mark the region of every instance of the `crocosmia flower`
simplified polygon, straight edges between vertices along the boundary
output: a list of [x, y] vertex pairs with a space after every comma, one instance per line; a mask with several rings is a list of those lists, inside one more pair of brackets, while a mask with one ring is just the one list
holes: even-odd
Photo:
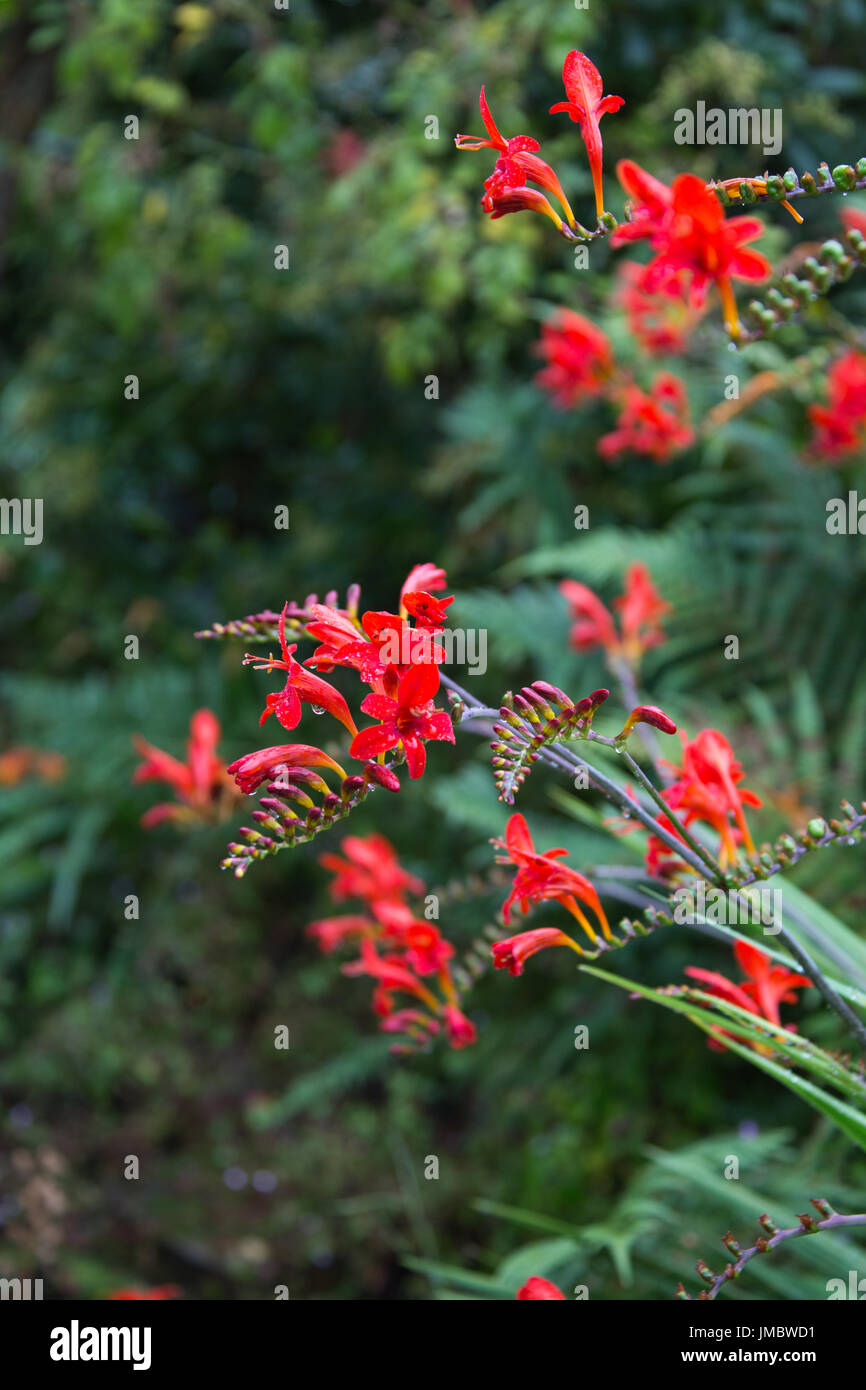
[[[797, 990], [811, 986], [812, 982], [807, 976], [792, 972], [782, 965], [773, 963], [770, 957], [749, 942], [740, 940], [735, 943], [734, 952], [738, 964], [747, 978], [738, 985], [719, 973], [695, 967], [686, 967], [685, 974], [699, 982], [705, 991], [781, 1027], [780, 1003], [797, 1003]], [[724, 1050], [723, 1045], [711, 1037], [710, 1046], [717, 1050]], [[787, 1031], [797, 1031], [794, 1025], [786, 1024]], [[754, 1044], [756, 1050], [764, 1051], [760, 1044]]]
[[734, 339], [741, 334], [732, 281], [763, 282], [771, 272], [771, 265], [764, 256], [745, 245], [763, 235], [763, 224], [756, 218], [745, 216], [727, 218], [718, 199], [695, 174], [678, 175], [670, 189], [631, 161], [625, 159], [616, 166], [620, 181], [633, 200], [629, 221], [616, 228], [610, 240], [614, 246], [639, 239], [648, 239], [655, 255], [644, 271], [644, 286], [653, 293], [680, 280], [689, 303], [697, 309], [703, 305], [709, 287], [715, 283], [721, 298], [726, 327]]
[[570, 409], [585, 399], [602, 393], [613, 371], [613, 358], [608, 337], [587, 318], [567, 308], [559, 308], [541, 330], [541, 338], [536, 348], [537, 353], [547, 364], [535, 377], [536, 383], [550, 395], [557, 406], [563, 409]]
[[568, 227], [573, 229], [577, 223], [554, 170], [538, 156], [539, 143], [531, 137], [522, 135], [504, 139], [491, 116], [483, 86], [479, 98], [481, 117], [487, 133], [486, 137], [457, 134], [455, 141], [457, 148], [463, 150], [493, 149], [498, 156], [493, 172], [485, 182], [485, 193], [481, 201], [483, 208], [494, 220], [508, 213], [526, 210], [539, 212], [551, 219], [560, 231], [564, 230], [562, 219], [545, 196], [529, 184], [537, 184], [555, 197], [563, 209]]
[[828, 405], [814, 404], [809, 407], [808, 415], [814, 427], [811, 449], [815, 454], [830, 458], [839, 458], [863, 448], [866, 437], [866, 354], [851, 349], [833, 362], [827, 374]]
[[134, 784], [150, 781], [164, 782], [172, 787], [176, 801], [154, 805], [141, 818], [142, 825], [149, 828], [167, 819], [182, 821], [218, 818], [227, 810], [234, 793], [222, 762], [216, 752], [220, 736], [220, 724], [211, 711], [202, 708], [191, 717], [186, 764], [137, 736], [133, 740], [134, 746], [144, 760], [136, 769], [132, 779]]
[[617, 96], [602, 96], [603, 83], [600, 73], [588, 57], [575, 49], [566, 56], [562, 74], [568, 100], [552, 105], [550, 113], [567, 112], [572, 120], [579, 124], [589, 160], [595, 196], [597, 217], [601, 218], [604, 208], [602, 181], [602, 142], [599, 123], [604, 114], [617, 112], [624, 104], [624, 98]]
[[361, 710], [379, 721], [378, 725], [362, 730], [354, 739], [350, 747], [351, 756], [363, 759], [374, 758], [393, 748], [401, 747], [405, 755], [410, 778], [419, 778], [423, 774], [426, 763], [425, 742], [429, 740], [454, 742], [454, 728], [447, 712], [435, 709], [433, 704], [440, 682], [438, 666], [431, 664], [412, 665], [401, 678], [386, 673], [383, 693], [374, 692], [364, 698]]
[[[684, 758], [680, 767], [667, 763], [676, 779], [662, 790], [661, 796], [686, 826], [703, 822], [719, 835], [719, 863], [723, 869], [736, 860], [740, 843], [750, 855], [756, 851], [745, 813], [745, 806], [761, 807], [762, 801], [753, 791], [740, 785], [744, 775], [728, 740], [717, 730], [705, 729], [691, 741], [681, 732]], [[650, 837], [646, 864], [649, 873], [666, 875], [676, 871], [678, 866], [669, 847], [655, 837]], [[676, 827], [667, 817], [658, 818], [669, 832], [676, 834]]]
[[633, 667], [638, 664], [644, 652], [665, 641], [665, 633], [659, 624], [672, 610], [653, 584], [648, 568], [642, 562], [632, 562], [626, 571], [625, 592], [612, 602], [619, 619], [618, 626], [613, 615], [589, 587], [574, 580], [563, 580], [558, 587], [570, 605], [574, 622], [571, 632], [571, 644], [579, 651], [587, 651], [600, 644], [611, 658], [623, 658]]
[[649, 392], [631, 382], [623, 389], [620, 412], [615, 429], [601, 437], [597, 448], [603, 458], [610, 460], [630, 451], [664, 464], [675, 453], [693, 444], [694, 434], [690, 421], [688, 403], [683, 382], [671, 373], [664, 372], [656, 375]]
[[553, 1283], [539, 1276], [531, 1276], [516, 1294], [516, 1300], [565, 1300], [565, 1296]]
[[288, 732], [300, 723], [303, 701], [328, 712], [353, 734], [357, 733], [357, 728], [343, 696], [327, 682], [305, 670], [293, 657], [297, 644], [287, 646], [285, 636], [287, 604], [281, 612], [278, 629], [282, 658], [246, 655], [243, 664], [254, 664], [257, 670], [284, 670], [288, 675], [283, 691], [267, 695], [265, 708], [259, 721], [261, 726], [273, 713]]
[[[596, 932], [579, 906], [579, 902], [590, 908], [606, 938], [610, 939], [610, 929], [596, 890], [587, 878], [557, 861], [568, 853], [565, 849], [555, 848], [542, 853], [535, 850], [527, 822], [521, 814], [515, 813], [509, 818], [504, 839], [493, 840], [493, 845], [505, 851], [505, 856], [497, 861], [516, 865], [517, 871], [512, 888], [502, 907], [503, 922], [508, 926], [513, 905], [518, 902], [523, 913], [528, 912], [530, 903], [555, 900], [573, 915], [593, 942], [597, 940]], [[564, 944], [551, 941], [543, 944]]]

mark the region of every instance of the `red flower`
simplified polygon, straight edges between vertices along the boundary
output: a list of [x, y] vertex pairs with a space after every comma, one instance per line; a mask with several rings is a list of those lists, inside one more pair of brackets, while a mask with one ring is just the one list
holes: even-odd
[[745, 249], [745, 245], [763, 234], [763, 224], [753, 217], [726, 218], [718, 199], [695, 174], [680, 174], [669, 189], [627, 159], [616, 167], [623, 187], [636, 200], [630, 211], [630, 222], [617, 228], [611, 239], [613, 245], [647, 237], [656, 255], [644, 271], [644, 286], [653, 293], [685, 276], [684, 291], [693, 307], [702, 307], [709, 286], [715, 282], [721, 296], [726, 326], [733, 339], [741, 332], [731, 280], [763, 281], [772, 269], [766, 258], [756, 251]]
[[[729, 743], [719, 731], [708, 729], [702, 731], [691, 742], [681, 733], [684, 752], [682, 768], [668, 764], [678, 779], [662, 790], [662, 797], [688, 827], [695, 822], [705, 822], [719, 834], [721, 842], [719, 861], [722, 868], [737, 857], [737, 843], [742, 841], [750, 855], [756, 851], [745, 816], [744, 806], [760, 807], [763, 803], [754, 792], [739, 785], [744, 775]], [[671, 850], [651, 836], [646, 862], [649, 873], [668, 873], [677, 866], [666, 862]], [[659, 823], [676, 834], [673, 822], [659, 816]]]
[[107, 1296], [109, 1301], [123, 1301], [136, 1300], [140, 1301], [157, 1300], [169, 1300], [179, 1297], [182, 1291], [179, 1286], [172, 1284], [168, 1284], [148, 1289], [124, 1289], [113, 1292]]
[[[592, 910], [606, 938], [611, 939], [610, 928], [595, 889], [588, 879], [555, 861], [568, 853], [560, 847], [540, 853], [535, 850], [527, 822], [521, 814], [515, 813], [509, 819], [503, 840], [493, 840], [494, 845], [505, 850], [507, 857], [497, 862], [510, 862], [518, 867], [513, 886], [502, 908], [503, 921], [508, 925], [513, 904], [518, 901], [524, 915], [529, 909], [530, 903], [551, 900], [557, 901], [571, 913], [593, 941], [597, 940], [596, 933], [577, 903], [582, 902]], [[564, 944], [550, 941], [542, 944]]]
[[320, 949], [328, 955], [343, 946], [348, 940], [367, 935], [375, 930], [375, 923], [360, 914], [346, 914], [346, 915], [318, 920], [307, 926], [306, 933], [318, 941]]
[[633, 562], [626, 571], [625, 592], [612, 603], [619, 615], [620, 627], [618, 632], [613, 616], [591, 589], [577, 581], [563, 580], [558, 588], [571, 606], [575, 621], [571, 631], [571, 644], [579, 651], [588, 650], [597, 645], [602, 645], [611, 657], [623, 657], [631, 666], [636, 666], [645, 651], [665, 641], [665, 634], [658, 623], [673, 609], [661, 596], [653, 584], [647, 567], [639, 562]]
[[448, 962], [455, 954], [454, 947], [444, 939], [438, 929], [430, 923], [422, 920], [413, 920], [403, 933], [403, 943], [406, 949], [406, 962], [420, 976], [437, 974], [445, 968]]
[[808, 415], [815, 428], [811, 445], [813, 453], [832, 458], [841, 457], [863, 446], [866, 421], [866, 354], [850, 350], [831, 364], [827, 377], [829, 401], [827, 406], [816, 404], [809, 406]]
[[443, 599], [438, 599], [424, 591], [405, 592], [401, 597], [402, 605], [408, 615], [416, 620], [416, 629], [440, 630], [447, 620], [446, 608], [455, 600], [453, 595]]
[[531, 1276], [516, 1294], [516, 1300], [565, 1300], [565, 1296], [553, 1283], [539, 1276]]
[[223, 765], [216, 752], [220, 736], [220, 724], [211, 711], [202, 708], [194, 714], [190, 722], [190, 737], [187, 744], [187, 762], [183, 763], [137, 736], [133, 740], [134, 746], [145, 761], [136, 768], [132, 779], [134, 784], [154, 780], [168, 783], [173, 789], [177, 799], [175, 803], [160, 803], [150, 808], [141, 818], [142, 825], [148, 828], [166, 819], [186, 819], [192, 816], [206, 817], [215, 809], [220, 814], [220, 802], [226, 800], [226, 792], [231, 790]]
[[602, 96], [602, 78], [595, 66], [585, 54], [575, 50], [569, 53], [565, 59], [562, 76], [568, 97], [568, 101], [557, 103], [549, 109], [551, 114], [567, 111], [572, 121], [579, 123], [582, 137], [588, 154], [594, 189], [597, 215], [600, 219], [604, 211], [602, 184], [602, 143], [599, 122], [604, 113], [616, 113], [625, 102], [620, 96]]
[[425, 740], [454, 741], [453, 725], [447, 713], [434, 709], [433, 700], [440, 684], [439, 671], [437, 665], [413, 665], [399, 678], [386, 674], [384, 684], [387, 693], [370, 693], [361, 704], [362, 711], [380, 721], [379, 725], [363, 730], [354, 738], [350, 748], [351, 756], [363, 759], [374, 758], [393, 748], [402, 747], [411, 779], [419, 778], [423, 774], [426, 762]]
[[[720, 974], [695, 967], [686, 967], [685, 974], [701, 982], [707, 992], [739, 1006], [781, 1028], [779, 1007], [781, 1003], [797, 1003], [796, 990], [811, 986], [811, 980], [804, 975], [791, 972], [784, 966], [772, 963], [771, 958], [749, 942], [738, 940], [734, 947], [735, 957], [747, 980], [737, 985]], [[723, 1045], [714, 1039], [710, 1039], [710, 1045], [717, 1050], [724, 1050]], [[788, 1031], [796, 1031], [795, 1025], [787, 1024]], [[760, 1045], [755, 1044], [756, 1050], [765, 1051]]]
[[524, 210], [536, 211], [551, 218], [559, 230], [565, 230], [562, 221], [546, 197], [533, 188], [527, 187], [528, 180], [540, 185], [558, 199], [564, 210], [569, 228], [575, 228], [575, 219], [554, 170], [536, 154], [540, 147], [537, 141], [527, 136], [516, 136], [506, 140], [495, 125], [482, 87], [479, 99], [481, 115], [488, 137], [457, 135], [454, 140], [457, 148], [463, 150], [493, 149], [499, 152], [494, 171], [485, 182], [486, 192], [481, 201], [483, 209], [495, 219], [508, 213]]
[[328, 755], [314, 746], [299, 744], [274, 746], [249, 753], [232, 763], [227, 770], [234, 778], [239, 788], [246, 794], [252, 794], [261, 783], [269, 779], [275, 779], [279, 790], [288, 790], [293, 782], [305, 782], [327, 792], [328, 788], [323, 779], [308, 770], [315, 767], [328, 767], [336, 771], [344, 780], [346, 775], [342, 768]]
[[651, 293], [645, 286], [645, 267], [628, 260], [620, 266], [621, 284], [616, 298], [625, 310], [630, 331], [648, 352], [653, 354], [676, 353], [684, 347], [700, 312], [693, 309], [684, 300], [682, 286], [678, 280], [671, 279]]
[[667, 462], [671, 454], [687, 447], [694, 441], [685, 389], [681, 380], [670, 373], [663, 372], [656, 375], [650, 391], [646, 392], [633, 383], [628, 383], [623, 392], [623, 403], [616, 429], [602, 436], [598, 445], [599, 454], [609, 460], [629, 450], [659, 462]]
[[432, 562], [422, 562], [411, 569], [401, 589], [401, 606], [406, 593], [422, 591], [428, 592], [439, 591], [446, 587], [446, 571]]
[[423, 893], [424, 883], [401, 866], [394, 848], [386, 838], [378, 833], [366, 837], [348, 836], [341, 841], [341, 849], [345, 858], [330, 852], [319, 856], [319, 863], [335, 876], [330, 888], [331, 897], [336, 901], [358, 897], [367, 902], [403, 902], [406, 893]]
[[305, 701], [330, 713], [354, 735], [357, 729], [344, 698], [333, 686], [308, 672], [292, 657], [298, 644], [286, 645], [285, 626], [288, 603], [281, 612], [278, 628], [282, 658], [264, 660], [258, 656], [246, 654], [243, 665], [255, 663], [257, 671], [279, 669], [287, 671], [287, 680], [283, 691], [267, 695], [265, 709], [259, 721], [261, 726], [273, 713], [288, 732], [297, 726], [301, 718], [301, 702]]
[[469, 1019], [456, 1006], [448, 1004], [444, 1009], [444, 1015], [446, 1027], [451, 1045], [456, 1049], [474, 1044], [477, 1039], [477, 1031]]
[[507, 969], [511, 975], [516, 976], [522, 974], [526, 960], [540, 951], [554, 946], [566, 946], [574, 950], [578, 949], [575, 942], [566, 933], [554, 928], [539, 928], [520, 933], [492, 944], [492, 953], [495, 969]]
[[347, 976], [368, 975], [376, 979], [380, 987], [379, 1008], [383, 1015], [391, 1012], [392, 1006], [390, 996], [392, 992], [408, 993], [420, 999], [435, 1013], [439, 1010], [439, 1002], [408, 967], [400, 955], [392, 954], [382, 957], [378, 955], [374, 943], [368, 938], [363, 938], [361, 945], [361, 956], [359, 960], [348, 963], [341, 968]]
[[546, 360], [547, 366], [535, 376], [536, 383], [549, 393], [558, 407], [568, 409], [584, 399], [598, 394], [603, 390], [613, 369], [613, 359], [609, 342], [605, 334], [585, 317], [565, 308], [559, 308], [541, 330], [541, 338], [535, 352]]

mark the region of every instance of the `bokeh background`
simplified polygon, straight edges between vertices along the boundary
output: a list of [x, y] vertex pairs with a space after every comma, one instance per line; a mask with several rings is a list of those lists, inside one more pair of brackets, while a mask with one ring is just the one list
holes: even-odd
[[[391, 607], [410, 565], [431, 558], [448, 567], [456, 622], [488, 630], [489, 670], [476, 686], [486, 700], [538, 676], [580, 693], [604, 682], [601, 659], [572, 652], [558, 579], [578, 577], [611, 600], [631, 559], [644, 559], [674, 612], [669, 641], [646, 661], [644, 690], [692, 731], [711, 723], [729, 735], [766, 805], [757, 829], [765, 837], [863, 794], [866, 644], [863, 540], [826, 535], [825, 499], [858, 487], [862, 458], [833, 469], [808, 460], [806, 404], [819, 397], [830, 350], [862, 321], [866, 293], [856, 279], [779, 337], [732, 356], [711, 315], [675, 367], [686, 382], [699, 440], [667, 465], [597, 459], [604, 407], [557, 413], [533, 381], [539, 323], [560, 303], [598, 320], [638, 375], [649, 372], [612, 303], [616, 258], [600, 244], [583, 272], [543, 218], [483, 219], [478, 203], [489, 157], [454, 152], [453, 133], [475, 130], [482, 81], [502, 129], [541, 137], [580, 217], [590, 217], [591, 185], [576, 126], [548, 115], [566, 51], [585, 47], [627, 107], [604, 122], [608, 205], [622, 209], [612, 165], [628, 154], [665, 179], [687, 167], [707, 177], [762, 172], [761, 151], [676, 147], [672, 112], [697, 102], [783, 108], [785, 141], [776, 169], [856, 160], [866, 120], [862, 0], [733, 0], [725, 5], [524, 0], [294, 0], [288, 13], [248, 0], [176, 5], [167, 0], [0, 3], [0, 477], [4, 496], [44, 498], [44, 543], [0, 537], [1, 748], [26, 746], [63, 755], [63, 777], [19, 776], [7, 760], [0, 795], [1, 1272], [42, 1275], [53, 1298], [102, 1298], [114, 1288], [176, 1282], [191, 1299], [270, 1298], [277, 1283], [304, 1299], [506, 1297], [541, 1263], [590, 1286], [593, 1299], [665, 1298], [730, 1225], [747, 1235], [761, 1210], [789, 1220], [814, 1193], [862, 1210], [864, 1166], [799, 1104], [732, 1056], [716, 1056], [682, 1023], [541, 957], [520, 981], [485, 970], [467, 1002], [481, 1039], [468, 1050], [394, 1060], [375, 1026], [366, 985], [317, 955], [303, 928], [328, 908], [320, 840], [232, 880], [217, 868], [233, 826], [140, 829], [154, 789], [131, 787], [134, 732], [181, 755], [191, 710], [208, 705], [221, 718], [226, 759], [253, 748], [266, 679], [240, 667], [241, 646], [196, 643], [195, 629], [359, 581], [368, 607]], [[504, 826], [481, 740], [431, 748], [428, 775], [395, 798], [372, 796], [350, 825], [355, 833], [383, 832], [444, 902], [442, 927], [467, 952], [492, 909], [489, 838]], [[537, 771], [524, 798], [541, 843], [566, 844], [585, 866], [626, 851], [562, 810], [562, 790]], [[839, 1259], [803, 1241], [728, 1296], [821, 1298]], [[630, 948], [627, 974], [656, 983], [679, 979], [690, 961], [730, 971], [718, 950], [671, 931]], [[862, 859], [842, 849], [804, 866], [797, 880], [862, 932]], [[730, 371], [783, 370], [796, 359], [794, 381], [716, 427], [702, 425]], [[840, 200], [816, 199], [799, 237], [817, 242], [837, 232]], [[763, 246], [777, 261], [799, 238], [780, 209], [769, 209]], [[740, 661], [720, 659], [726, 634], [740, 635]], [[720, 1176], [729, 1152], [741, 1156], [741, 1182]], [[591, 1050], [574, 1051], [575, 1024], [591, 1025]], [[273, 1028], [290, 1026], [291, 1050], [274, 1052]], [[575, 533], [573, 510], [590, 505], [591, 530]], [[274, 269], [275, 245], [290, 247], [290, 270]], [[123, 1179], [128, 1154], [140, 1157], [140, 1180]], [[424, 1180], [425, 1156], [439, 1157], [439, 1180]], [[139, 636], [139, 660], [124, 659], [126, 635]], [[124, 919], [127, 895], [139, 896], [140, 919]], [[290, 530], [274, 530], [279, 505], [290, 507]], [[128, 114], [140, 119], [139, 139], [123, 138]], [[140, 399], [124, 399], [128, 375], [139, 377]]]

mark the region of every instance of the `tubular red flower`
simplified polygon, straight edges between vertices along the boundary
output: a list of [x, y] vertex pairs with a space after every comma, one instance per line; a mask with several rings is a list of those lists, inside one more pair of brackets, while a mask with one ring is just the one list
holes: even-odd
[[318, 862], [334, 876], [330, 889], [331, 896], [336, 902], [355, 897], [369, 903], [393, 902], [402, 903], [408, 893], [418, 894], [424, 891], [424, 882], [403, 868], [392, 845], [383, 835], [375, 833], [365, 837], [345, 836], [341, 842], [342, 856], [329, 852], [320, 856]]
[[556, 900], [573, 915], [593, 942], [597, 940], [595, 931], [576, 903], [580, 902], [590, 907], [607, 939], [611, 938], [610, 928], [596, 890], [587, 878], [555, 861], [568, 853], [565, 849], [557, 848], [540, 853], [535, 850], [527, 822], [521, 814], [515, 813], [508, 820], [504, 840], [494, 839], [493, 845], [506, 851], [507, 858], [497, 862], [511, 862], [517, 866], [513, 887], [502, 907], [503, 922], [508, 925], [513, 904], [517, 901], [525, 915], [531, 903]]
[[541, 330], [541, 338], [534, 351], [548, 363], [535, 377], [536, 383], [549, 394], [558, 408], [567, 409], [603, 391], [613, 370], [613, 358], [608, 337], [588, 319], [566, 308], [559, 308]]
[[243, 664], [254, 664], [257, 670], [285, 670], [288, 676], [283, 691], [267, 694], [265, 707], [259, 722], [261, 726], [273, 713], [288, 732], [300, 723], [302, 700], [323, 709], [339, 721], [353, 735], [357, 733], [357, 728], [343, 696], [330, 684], [306, 671], [293, 657], [298, 644], [286, 645], [285, 628], [288, 603], [281, 612], [278, 628], [282, 657], [278, 659], [271, 657], [265, 660], [258, 656], [247, 654]]
[[683, 382], [671, 373], [663, 372], [656, 375], [648, 393], [633, 383], [627, 385], [622, 394], [622, 405], [616, 429], [602, 436], [598, 444], [598, 452], [608, 461], [629, 450], [660, 463], [667, 462], [672, 454], [688, 447], [694, 440], [694, 432], [690, 423], [688, 403]]
[[420, 664], [411, 666], [391, 687], [392, 693], [373, 693], [364, 698], [361, 710], [380, 721], [378, 725], [366, 729], [357, 734], [350, 747], [351, 756], [364, 759], [374, 758], [395, 747], [402, 747], [411, 779], [422, 777], [426, 763], [425, 740], [454, 742], [453, 726], [447, 713], [434, 709], [433, 700], [440, 684], [439, 670], [436, 665]]
[[219, 808], [227, 792], [234, 793], [222, 763], [216, 752], [220, 736], [220, 724], [211, 711], [201, 708], [193, 714], [190, 723], [190, 736], [187, 743], [187, 762], [183, 763], [138, 736], [133, 737], [133, 744], [144, 760], [135, 770], [132, 780], [134, 785], [153, 780], [165, 782], [173, 789], [177, 801], [156, 804], [141, 817], [141, 824], [148, 829], [166, 819], [184, 819], [191, 815], [206, 816]]
[[828, 405], [812, 404], [807, 411], [814, 430], [810, 447], [814, 454], [832, 458], [840, 458], [861, 448], [866, 438], [866, 354], [851, 349], [833, 362], [827, 374]]
[[733, 339], [739, 336], [740, 328], [731, 281], [761, 282], [771, 273], [771, 265], [762, 254], [746, 248], [746, 244], [763, 234], [763, 224], [753, 217], [726, 218], [718, 199], [695, 174], [680, 174], [669, 189], [630, 161], [621, 161], [616, 170], [624, 187], [636, 200], [630, 211], [630, 222], [616, 228], [611, 239], [613, 245], [648, 237], [656, 255], [643, 272], [643, 285], [653, 293], [682, 279], [683, 291], [696, 309], [703, 304], [709, 284], [716, 283], [722, 302], [726, 326]]
[[619, 615], [621, 632], [617, 630], [613, 616], [593, 591], [583, 584], [570, 580], [561, 581], [559, 591], [570, 604], [575, 622], [571, 630], [571, 643], [577, 650], [584, 651], [600, 644], [612, 658], [620, 656], [635, 667], [645, 651], [665, 641], [665, 634], [659, 624], [672, 609], [654, 586], [648, 568], [640, 562], [632, 562], [626, 571], [625, 592], [612, 603]]
[[572, 121], [579, 123], [583, 141], [587, 150], [594, 188], [597, 215], [600, 219], [604, 211], [602, 180], [602, 139], [598, 122], [605, 113], [616, 113], [625, 102], [620, 96], [602, 96], [602, 78], [596, 67], [584, 53], [574, 50], [566, 56], [562, 74], [568, 100], [554, 105], [550, 108], [550, 114], [567, 111]]
[[548, 1280], [538, 1276], [531, 1276], [516, 1294], [516, 1300], [562, 1300], [567, 1301], [564, 1294], [552, 1283]]
[[455, 137], [455, 145], [462, 150], [494, 149], [498, 155], [493, 173], [485, 182], [485, 194], [481, 201], [483, 209], [495, 219], [510, 212], [529, 210], [540, 212], [552, 219], [559, 230], [565, 229], [562, 221], [547, 199], [535, 190], [526, 188], [527, 179], [538, 184], [559, 201], [565, 213], [568, 226], [573, 229], [577, 223], [554, 170], [536, 154], [541, 146], [531, 137], [519, 135], [506, 140], [495, 125], [482, 87], [479, 99], [481, 115], [487, 134], [487, 138], [460, 134]]
[[[778, 1027], [782, 1027], [779, 1009], [780, 1003], [797, 1003], [797, 990], [811, 986], [812, 982], [807, 976], [792, 972], [780, 964], [773, 964], [771, 958], [748, 941], [738, 940], [733, 949], [738, 964], [746, 977], [744, 982], [736, 984], [721, 974], [696, 967], [686, 967], [685, 972], [689, 977], [698, 980], [706, 992], [732, 1003]], [[716, 1050], [726, 1050], [715, 1037], [709, 1043]], [[771, 1052], [760, 1044], [752, 1043], [756, 1051]], [[796, 1031], [794, 1025], [784, 1025], [788, 1031]], [[725, 1029], [719, 1029], [720, 1036], [726, 1036]]]
[[444, 1009], [444, 1017], [450, 1043], [456, 1050], [473, 1044], [477, 1041], [477, 1032], [475, 1027], [462, 1011], [454, 1005], [446, 1005]]
[[566, 933], [554, 928], [536, 928], [493, 943], [491, 948], [495, 969], [507, 969], [511, 975], [516, 976], [522, 974], [526, 960], [540, 951], [554, 946], [566, 946], [580, 953], [580, 948]]

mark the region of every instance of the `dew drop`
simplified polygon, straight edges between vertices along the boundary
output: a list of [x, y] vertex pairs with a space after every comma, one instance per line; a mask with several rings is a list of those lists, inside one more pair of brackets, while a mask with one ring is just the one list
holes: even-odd
[[310, 705], [311, 711], [314, 715], [323, 715], [325, 712], [324, 708], [313, 704], [314, 705]]

